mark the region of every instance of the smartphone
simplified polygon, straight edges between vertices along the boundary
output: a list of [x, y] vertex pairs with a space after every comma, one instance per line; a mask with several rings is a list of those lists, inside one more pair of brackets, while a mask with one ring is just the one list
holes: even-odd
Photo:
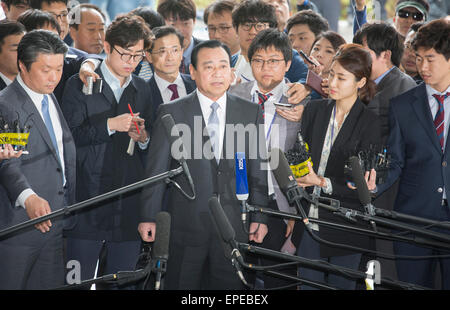
[[317, 66], [319, 65], [310, 58], [301, 50], [299, 52], [302, 57], [309, 63], [315, 66]]
[[285, 103], [275, 102], [274, 103], [275, 106], [280, 108], [289, 109], [293, 107], [294, 105], [289, 103]]

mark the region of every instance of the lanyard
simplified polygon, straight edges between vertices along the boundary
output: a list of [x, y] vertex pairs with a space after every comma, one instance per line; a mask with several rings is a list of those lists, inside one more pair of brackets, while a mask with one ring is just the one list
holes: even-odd
[[[275, 113], [269, 126], [269, 127], [266, 137], [266, 141], [268, 141], [269, 140], [272, 127], [273, 124], [277, 115], [277, 112], [275, 107]], [[256, 92], [254, 92], [252, 96], [252, 102], [259, 104], [259, 103], [255, 101], [255, 96]], [[281, 96], [280, 99], [281, 101]], [[268, 100], [270, 100], [269, 98]]]

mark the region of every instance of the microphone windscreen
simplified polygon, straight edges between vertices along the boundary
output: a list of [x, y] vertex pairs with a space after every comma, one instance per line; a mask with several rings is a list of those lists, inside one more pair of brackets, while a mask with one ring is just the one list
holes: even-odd
[[235, 157], [235, 164], [236, 186], [236, 193], [237, 199], [241, 201], [245, 201], [248, 199], [249, 195], [247, 175], [246, 161], [245, 157], [245, 153], [241, 152], [236, 152]]
[[153, 257], [155, 258], [162, 259], [160, 258], [168, 259], [169, 253], [170, 230], [171, 222], [171, 217], [169, 213], [165, 212], [159, 212], [156, 216], [156, 230], [155, 239], [153, 247]]
[[355, 156], [351, 156], [349, 160], [352, 171], [352, 174], [353, 180], [355, 184], [359, 199], [362, 205], [365, 206], [371, 204], [371, 200], [370, 193], [368, 188], [364, 177], [364, 173], [362, 170], [359, 160], [359, 158]]
[[214, 220], [221, 236], [223, 240], [227, 243], [235, 239], [235, 232], [228, 219], [225, 213], [216, 196], [214, 196], [209, 199], [209, 207], [211, 211]]
[[176, 131], [172, 134], [172, 131], [175, 126], [176, 126], [173, 118], [172, 115], [168, 114], [164, 114], [161, 119], [166, 130], [166, 132], [172, 144], [179, 136], [179, 134], [178, 130], [174, 130]]
[[270, 152], [270, 166], [272, 171], [279, 186], [283, 192], [285, 192], [290, 189], [297, 186], [297, 183], [287, 160], [282, 150], [278, 148], [272, 148]]

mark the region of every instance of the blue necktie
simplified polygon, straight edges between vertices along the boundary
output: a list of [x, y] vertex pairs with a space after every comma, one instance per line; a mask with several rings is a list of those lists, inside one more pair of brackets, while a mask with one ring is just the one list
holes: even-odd
[[216, 162], [219, 163], [220, 156], [219, 151], [219, 119], [217, 114], [217, 110], [219, 106], [217, 102], [213, 102], [210, 107], [211, 107], [212, 111], [209, 117], [207, 126], [213, 152], [216, 159]]
[[59, 155], [56, 138], [51, 120], [49, 112], [49, 103], [47, 95], [44, 95], [44, 97], [42, 101], [42, 111], [44, 122], [46, 126], [52, 142], [56, 152], [59, 158]]

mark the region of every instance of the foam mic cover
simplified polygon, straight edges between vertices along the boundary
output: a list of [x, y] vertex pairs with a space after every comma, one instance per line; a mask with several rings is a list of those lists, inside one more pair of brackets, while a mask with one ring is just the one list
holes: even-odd
[[249, 195], [247, 175], [246, 161], [245, 157], [245, 153], [241, 152], [236, 152], [235, 157], [235, 163], [236, 185], [236, 195], [237, 199], [241, 201], [245, 201], [248, 199]]
[[229, 243], [235, 239], [235, 232], [228, 219], [223, 209], [216, 196], [214, 196], [209, 199], [209, 207], [211, 211], [213, 218], [214, 219], [220, 234], [222, 238], [225, 242]]
[[362, 170], [359, 160], [359, 158], [355, 156], [353, 156], [349, 158], [350, 165], [352, 170], [352, 174], [353, 180], [357, 189], [358, 196], [361, 203], [364, 206], [371, 204], [371, 200], [370, 193], [368, 188], [364, 177], [364, 173]]
[[[285, 192], [292, 188], [297, 187], [298, 185], [292, 171], [286, 158], [283, 151], [278, 148], [272, 148], [270, 152], [270, 166], [272, 171], [279, 186], [283, 192]], [[278, 157], [278, 160], [275, 159]]]
[[156, 216], [156, 227], [155, 240], [153, 246], [153, 257], [156, 259], [168, 259], [169, 253], [170, 230], [171, 222], [171, 217], [169, 213], [165, 212], [159, 212]]

